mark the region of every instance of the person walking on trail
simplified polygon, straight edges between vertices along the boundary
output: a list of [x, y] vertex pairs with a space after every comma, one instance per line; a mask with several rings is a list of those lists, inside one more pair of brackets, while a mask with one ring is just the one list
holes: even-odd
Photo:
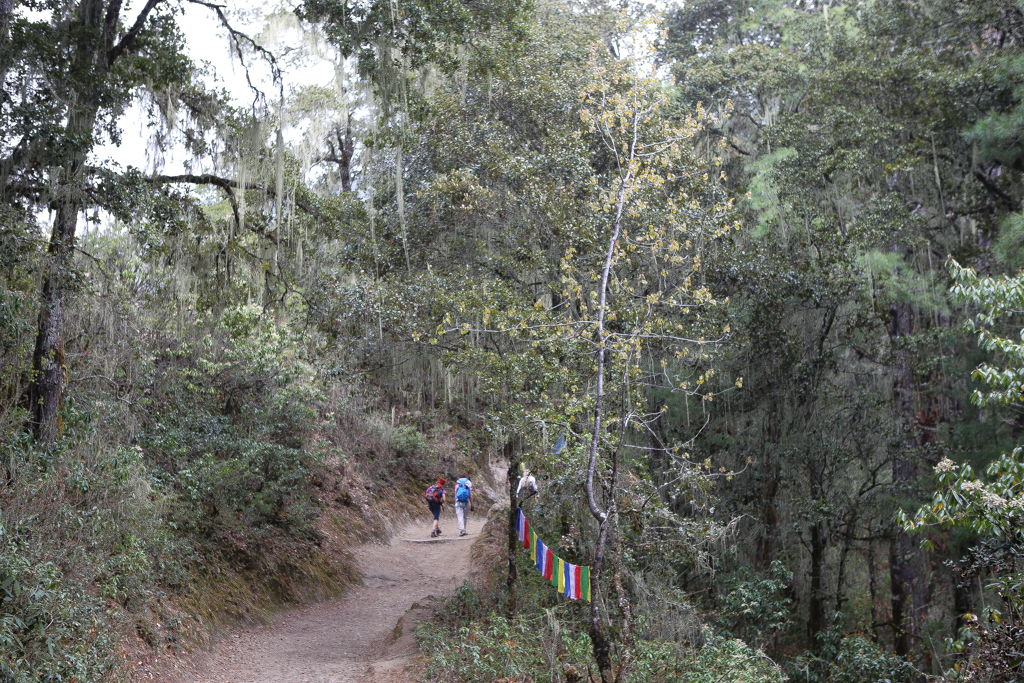
[[530, 470], [524, 468], [522, 471], [522, 475], [519, 481], [516, 492], [518, 498], [525, 487], [526, 491], [524, 495], [529, 496], [531, 493], [536, 495], [538, 501], [540, 500], [540, 496], [536, 478], [531, 474]]
[[429, 508], [433, 516], [433, 525], [430, 538], [434, 538], [442, 534], [439, 524], [439, 518], [443, 505], [446, 501], [446, 493], [444, 488], [446, 481], [443, 477], [438, 479], [436, 484], [428, 487], [425, 493], [425, 497]]
[[472, 510], [472, 483], [467, 474], [462, 474], [457, 481], [455, 494], [456, 500], [455, 508], [459, 527], [459, 537], [467, 535], [466, 526], [467, 513]]

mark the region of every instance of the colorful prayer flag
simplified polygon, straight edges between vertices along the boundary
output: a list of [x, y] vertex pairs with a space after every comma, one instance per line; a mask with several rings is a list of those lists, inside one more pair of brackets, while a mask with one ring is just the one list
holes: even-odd
[[518, 538], [523, 544], [524, 549], [528, 550], [535, 566], [544, 579], [549, 580], [556, 589], [568, 598], [591, 600], [591, 593], [589, 567], [571, 564], [554, 555], [552, 551], [532, 529], [522, 510], [519, 508], [516, 523]]

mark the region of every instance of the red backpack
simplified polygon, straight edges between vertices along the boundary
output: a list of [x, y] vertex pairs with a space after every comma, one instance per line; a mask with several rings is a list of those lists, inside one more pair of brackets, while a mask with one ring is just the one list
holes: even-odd
[[442, 503], [442, 496], [444, 492], [443, 488], [433, 485], [432, 485], [426, 489], [425, 498], [428, 502], [438, 503]]

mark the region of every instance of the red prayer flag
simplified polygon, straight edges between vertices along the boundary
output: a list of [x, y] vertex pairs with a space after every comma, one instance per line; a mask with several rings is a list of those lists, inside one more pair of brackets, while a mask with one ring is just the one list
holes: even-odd
[[575, 579], [573, 582], [574, 594], [572, 597], [575, 599], [581, 599], [581, 566], [574, 566]]
[[546, 548], [546, 553], [544, 578], [550, 581], [552, 579], [553, 573], [554, 558], [553, 553], [550, 548]]
[[530, 549], [530, 526], [528, 520], [524, 520], [524, 528], [523, 549]]

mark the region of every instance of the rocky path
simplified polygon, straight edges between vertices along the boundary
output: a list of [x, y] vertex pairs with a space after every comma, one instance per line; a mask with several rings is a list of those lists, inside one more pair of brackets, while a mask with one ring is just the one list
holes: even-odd
[[469, 575], [471, 542], [477, 538], [485, 522], [483, 514], [473, 514], [468, 525], [469, 535], [460, 539], [453, 515], [442, 517], [443, 537], [430, 541], [428, 517], [399, 531], [388, 545], [365, 545], [355, 552], [364, 583], [350, 591], [344, 598], [283, 614], [270, 623], [238, 632], [216, 644], [207, 658], [196, 666], [197, 674], [188, 680], [198, 683], [396, 683], [415, 680], [415, 671], [405, 669], [417, 651], [411, 628], [430, 613], [430, 601], [451, 594]]

